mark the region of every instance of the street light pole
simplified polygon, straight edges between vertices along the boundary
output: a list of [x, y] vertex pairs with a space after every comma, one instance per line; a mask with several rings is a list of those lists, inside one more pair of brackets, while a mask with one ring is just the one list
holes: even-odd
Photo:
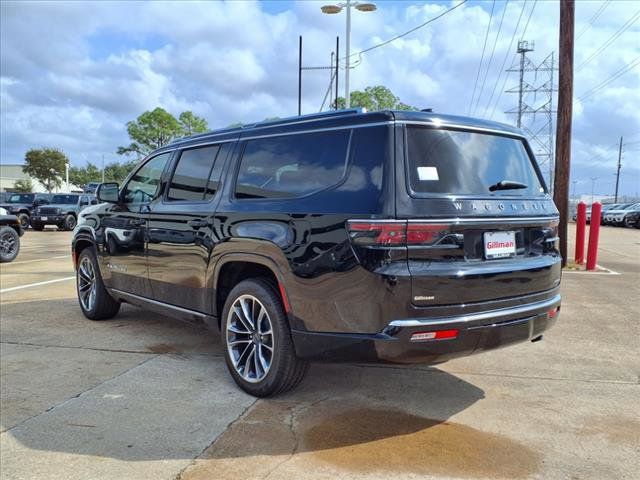
[[355, 8], [360, 11], [365, 12], [371, 12], [377, 9], [376, 5], [372, 3], [367, 3], [350, 0], [346, 0], [346, 3], [341, 3], [333, 5], [326, 5], [321, 7], [321, 11], [326, 14], [335, 14], [339, 13], [346, 7], [346, 51], [345, 74], [345, 107], [350, 109], [350, 45], [351, 23], [351, 7]]
[[351, 5], [350, 0], [347, 0], [346, 5], [346, 57], [345, 86], [345, 108], [348, 109], [350, 108], [350, 92], [349, 87], [350, 65], [350, 45], [351, 23]]

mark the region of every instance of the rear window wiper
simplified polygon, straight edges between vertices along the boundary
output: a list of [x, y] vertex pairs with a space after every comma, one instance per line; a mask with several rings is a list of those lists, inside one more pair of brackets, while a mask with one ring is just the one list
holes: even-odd
[[489, 189], [492, 192], [498, 190], [524, 189], [528, 187], [526, 184], [519, 182], [507, 180], [502, 180], [490, 186]]

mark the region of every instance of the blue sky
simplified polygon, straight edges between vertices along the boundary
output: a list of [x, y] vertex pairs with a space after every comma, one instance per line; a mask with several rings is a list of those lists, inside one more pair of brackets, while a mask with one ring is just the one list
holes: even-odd
[[[98, 161], [104, 153], [108, 161], [118, 160], [117, 147], [128, 143], [125, 124], [146, 110], [161, 106], [176, 115], [187, 109], [206, 118], [212, 128], [274, 116], [288, 116], [296, 113], [297, 37], [303, 34], [305, 65], [326, 65], [338, 34], [344, 54], [344, 15], [322, 15], [319, 7], [330, 2], [296, 1], [259, 2], [238, 0], [231, 2], [1, 2], [0, 7], [1, 62], [0, 75], [0, 163], [20, 163], [29, 147], [51, 146], [63, 149], [75, 166]], [[516, 75], [502, 72], [515, 59], [515, 44], [522, 36], [528, 19], [525, 39], [536, 41], [532, 61], [539, 62], [557, 48], [558, 2], [550, 0], [470, 1], [434, 23], [388, 45], [363, 55], [351, 73], [352, 90], [378, 84], [386, 85], [406, 103], [447, 113], [475, 115], [514, 124], [515, 118], [503, 113], [517, 105], [517, 96], [501, 92], [517, 85]], [[621, 189], [630, 195], [640, 191], [640, 61], [640, 36], [637, 1], [577, 1], [576, 10], [576, 64], [575, 85], [572, 170], [576, 193], [591, 193], [591, 177], [597, 177], [596, 193], [610, 193], [614, 188], [618, 138], [625, 136]], [[448, 1], [378, 1], [376, 13], [353, 12], [352, 52], [356, 52], [415, 27], [458, 2]], [[305, 72], [303, 112], [318, 112], [329, 83], [328, 72]], [[480, 78], [477, 88], [478, 108], [469, 108], [476, 77]], [[482, 47], [488, 31], [485, 57], [478, 73]], [[527, 102], [539, 106], [541, 98], [526, 97]], [[584, 94], [605, 83], [585, 99]], [[628, 67], [618, 79], [608, 80]]]

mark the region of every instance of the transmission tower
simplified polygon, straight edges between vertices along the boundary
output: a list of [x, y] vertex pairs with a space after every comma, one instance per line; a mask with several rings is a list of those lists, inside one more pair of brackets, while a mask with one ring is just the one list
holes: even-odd
[[519, 85], [506, 91], [506, 93], [518, 93], [518, 107], [504, 113], [516, 115], [516, 124], [526, 132], [532, 143], [533, 148], [542, 170], [547, 173], [547, 181], [549, 188], [553, 189], [554, 161], [554, 152], [555, 148], [553, 122], [556, 112], [553, 108], [554, 92], [558, 91], [554, 83], [554, 73], [557, 69], [553, 52], [537, 65], [526, 54], [534, 51], [535, 43], [523, 40], [518, 42], [517, 52], [520, 56], [519, 62], [512, 65], [506, 72], [519, 72]]

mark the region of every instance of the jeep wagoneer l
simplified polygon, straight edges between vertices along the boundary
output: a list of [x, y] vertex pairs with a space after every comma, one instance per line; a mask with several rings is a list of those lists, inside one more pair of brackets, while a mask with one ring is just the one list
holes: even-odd
[[435, 363], [520, 342], [537, 340], [557, 319], [560, 307], [561, 260], [557, 247], [558, 215], [528, 143], [520, 130], [503, 124], [425, 112], [371, 112], [345, 110], [226, 129], [180, 139], [147, 156], [122, 185], [103, 183], [96, 192], [102, 204], [88, 207], [79, 216], [72, 246], [76, 268], [79, 303], [85, 316], [96, 321], [115, 316], [122, 301], [185, 319], [202, 320], [220, 329], [228, 369], [239, 387], [256, 396], [267, 396], [291, 389], [303, 378], [310, 360], [412, 363]]

